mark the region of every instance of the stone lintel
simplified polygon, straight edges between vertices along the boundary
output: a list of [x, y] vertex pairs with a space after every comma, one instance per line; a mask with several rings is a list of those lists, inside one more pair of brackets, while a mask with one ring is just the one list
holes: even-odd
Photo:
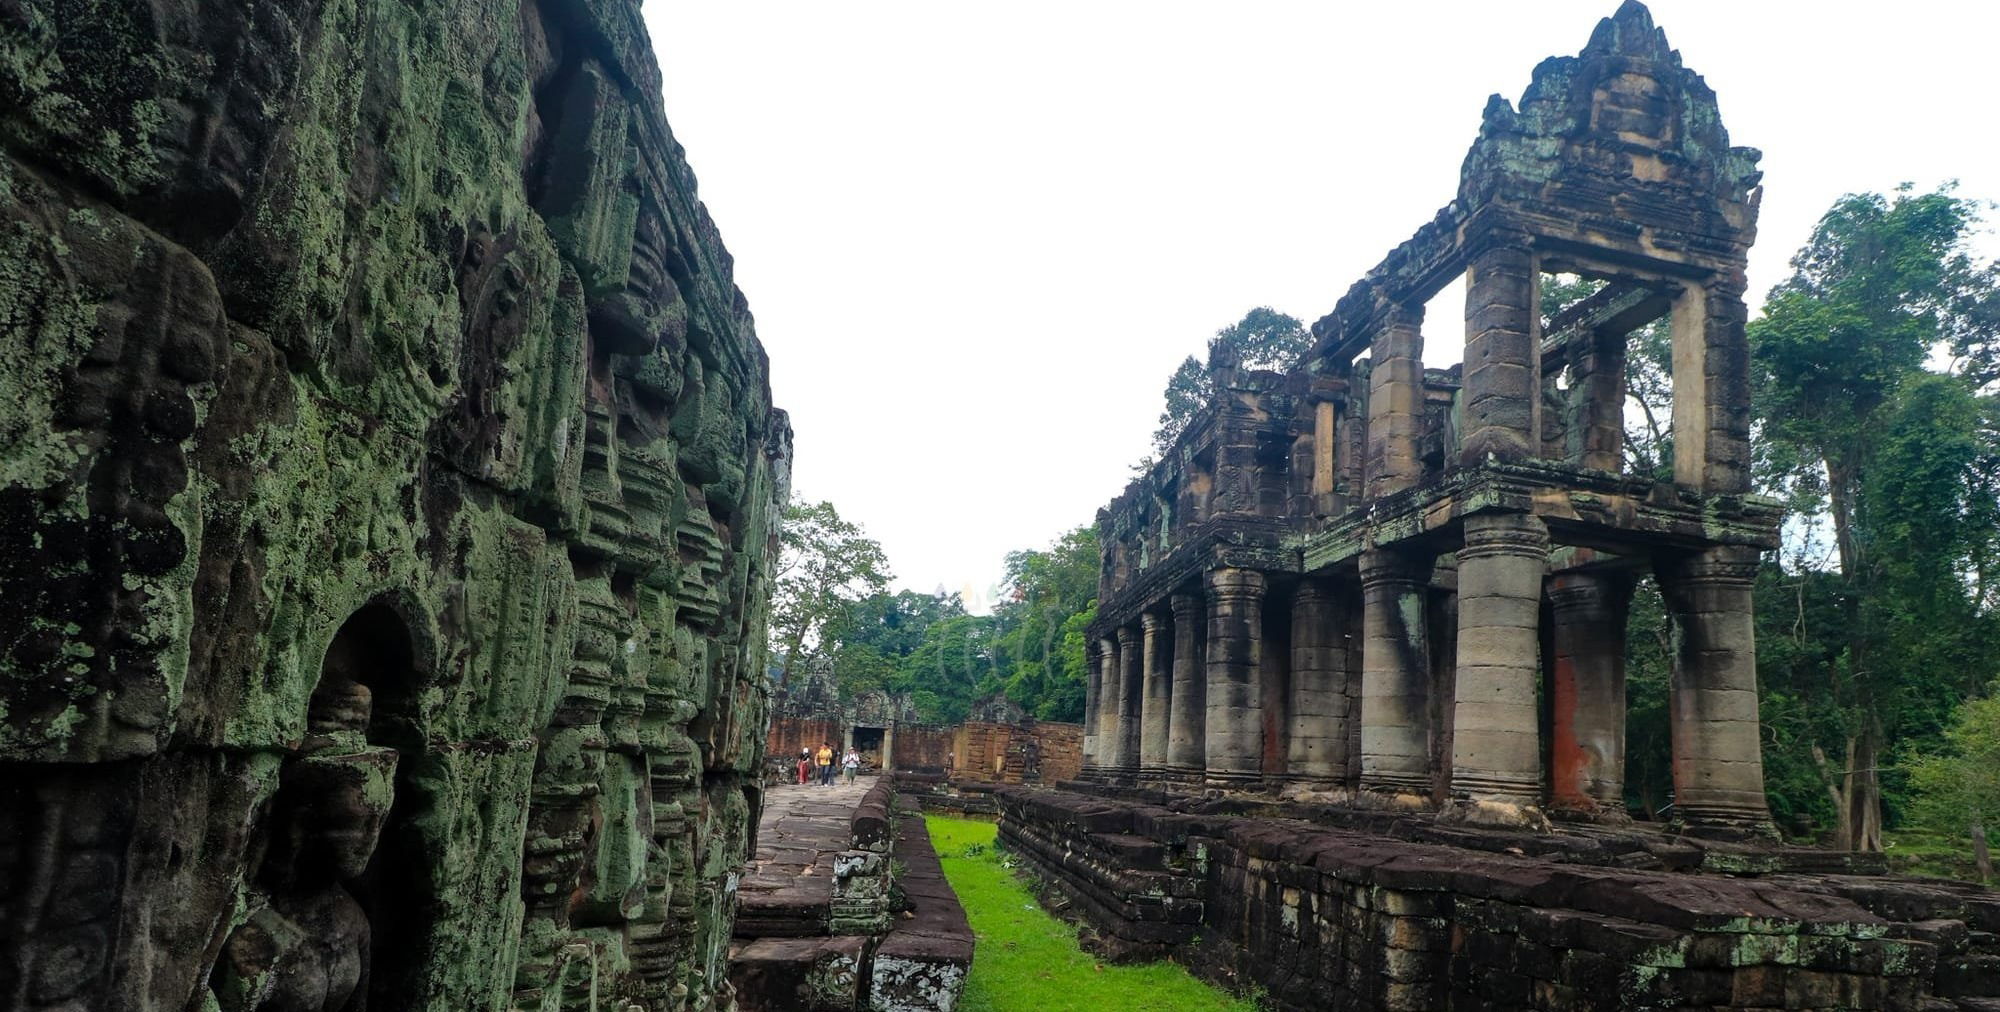
[[1532, 463], [1484, 464], [1453, 471], [1440, 480], [1376, 501], [1369, 509], [1352, 511], [1320, 532], [1297, 539], [1304, 572], [1315, 572], [1351, 561], [1369, 549], [1427, 542], [1440, 553], [1458, 547], [1465, 516], [1492, 509], [1532, 514], [1544, 520], [1555, 543], [1597, 548], [1616, 553], [1665, 548], [1696, 549], [1719, 544], [1766, 549], [1776, 547], [1782, 507], [1768, 497], [1705, 494], [1648, 481], [1541, 461]]

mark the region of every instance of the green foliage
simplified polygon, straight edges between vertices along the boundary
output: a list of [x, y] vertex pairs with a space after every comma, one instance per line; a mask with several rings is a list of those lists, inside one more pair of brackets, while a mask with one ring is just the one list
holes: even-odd
[[968, 615], [958, 595], [881, 591], [832, 603], [814, 644], [831, 658], [836, 684], [847, 695], [880, 689], [910, 701], [922, 720], [962, 722], [977, 701], [1001, 692], [1041, 720], [1080, 721], [1087, 679], [1084, 630], [1093, 618], [1099, 551], [1094, 528], [1080, 527], [1064, 534], [1046, 549], [1011, 552], [1006, 558], [1006, 596], [991, 615]]
[[1914, 823], [1941, 833], [1956, 835], [1972, 825], [2000, 826], [2000, 696], [1991, 694], [1959, 704], [1942, 736], [1942, 747], [1935, 752], [1913, 756], [1905, 764], [1913, 797], [1910, 812]]
[[1233, 998], [1200, 982], [1172, 962], [1126, 965], [1102, 965], [1078, 947], [1075, 929], [1044, 912], [994, 845], [997, 827], [992, 822], [927, 815], [926, 822], [946, 876], [964, 908], [976, 938], [974, 959], [960, 1008], [972, 1012], [1039, 1012], [1056, 1009], [1111, 1009], [1238, 1010], [1250, 1012], [1256, 1005]]
[[881, 545], [865, 535], [859, 526], [843, 519], [830, 502], [808, 503], [796, 500], [786, 506], [781, 539], [781, 551], [772, 594], [771, 653], [781, 664], [779, 683], [833, 649], [837, 642], [828, 630], [847, 620], [853, 607], [866, 596], [883, 590], [891, 576]]
[[1153, 440], [1155, 453], [1164, 452], [1213, 400], [1213, 383], [1207, 366], [1193, 355], [1188, 355], [1170, 376], [1163, 394], [1164, 406]]
[[915, 702], [920, 718], [951, 723], [964, 721], [974, 701], [999, 689], [994, 646], [996, 623], [992, 617], [960, 614], [935, 622], [926, 629], [923, 641], [903, 662], [895, 690], [908, 692]]
[[[2000, 672], [2000, 614], [1995, 607], [1995, 557], [2000, 554], [2000, 404], [1986, 387], [1994, 355], [1995, 270], [1974, 265], [1965, 248], [1977, 208], [1946, 190], [1918, 196], [1905, 189], [1892, 196], [1854, 195], [1835, 203], [1751, 328], [1759, 490], [1784, 497], [1793, 514], [1784, 547], [1758, 575], [1756, 632], [1765, 781], [1774, 820], [1788, 833], [1871, 847], [1885, 825], [1922, 823], [1953, 834], [1962, 854], [1967, 830], [1960, 814], [1947, 815], [1922, 780], [1974, 753], [1950, 743], [1955, 711]], [[1628, 627], [1627, 793], [1633, 810], [1658, 813], [1672, 800], [1668, 714], [1674, 630], [1650, 579], [1635, 594]], [[1670, 476], [1671, 348], [1666, 328], [1656, 323], [1633, 334], [1627, 357], [1627, 470]], [[1596, 291], [1598, 282], [1558, 276], [1542, 286], [1544, 319]], [[1957, 355], [1947, 370], [1933, 368], [1945, 349]]]
[[[1311, 333], [1299, 319], [1262, 305], [1249, 311], [1239, 322], [1218, 330], [1208, 343], [1211, 357], [1220, 351], [1234, 358], [1242, 368], [1284, 371], [1295, 366], [1312, 347]], [[1164, 452], [1214, 399], [1212, 377], [1206, 365], [1191, 354], [1172, 373], [1164, 392], [1165, 405], [1154, 438], [1155, 453]]]
[[[1845, 196], [1826, 214], [1751, 328], [1758, 483], [1793, 509], [1784, 569], [1759, 583], [1759, 640], [1767, 786], [1780, 819], [1833, 828], [1837, 842], [1867, 849], [1910, 800], [1907, 769], [1880, 760], [1894, 744], [1914, 756], [1935, 748], [1954, 708], [2000, 672], [2000, 618], [1992, 604], [1993, 559], [2000, 546], [2000, 447], [1994, 398], [1981, 390], [1979, 368], [1990, 368], [2000, 273], [1975, 265], [1966, 242], [1977, 224], [1977, 205], [1944, 189], [1919, 196], [1906, 187], [1892, 195]], [[1925, 364], [1947, 348], [1959, 356], [1950, 371], [1934, 371]]]
[[832, 633], [843, 643], [864, 644], [874, 648], [887, 658], [900, 659], [909, 656], [923, 643], [927, 630], [938, 621], [966, 614], [962, 602], [957, 594], [924, 594], [906, 590], [893, 593], [877, 593], [855, 602], [842, 616]]
[[1063, 534], [1048, 549], [1013, 552], [1007, 557], [1006, 598], [994, 611], [1001, 628], [1000, 647], [1005, 663], [1005, 690], [1009, 698], [1044, 720], [1081, 721], [1087, 680], [1084, 630], [1094, 618], [1100, 556], [1096, 529], [1084, 525]]
[[856, 642], [842, 642], [832, 649], [831, 655], [835, 683], [845, 694], [854, 695], [875, 690], [888, 690], [898, 679], [900, 658], [892, 658], [873, 645]]
[[1648, 577], [1635, 588], [1628, 615], [1627, 639], [1626, 786], [1628, 807], [1648, 818], [1656, 817], [1667, 808], [1673, 793], [1670, 767], [1669, 692], [1672, 659], [1670, 624], [1656, 583]]

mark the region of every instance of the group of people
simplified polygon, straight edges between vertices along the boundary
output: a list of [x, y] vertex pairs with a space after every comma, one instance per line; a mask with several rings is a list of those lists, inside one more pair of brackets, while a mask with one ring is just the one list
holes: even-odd
[[[836, 754], [829, 742], [823, 742], [816, 752], [809, 748], [801, 748], [797, 764], [797, 784], [805, 785], [816, 780], [822, 786], [833, 785], [836, 766]], [[862, 758], [854, 748], [849, 747], [844, 755], [838, 759], [838, 768], [844, 771], [846, 783], [854, 784]]]

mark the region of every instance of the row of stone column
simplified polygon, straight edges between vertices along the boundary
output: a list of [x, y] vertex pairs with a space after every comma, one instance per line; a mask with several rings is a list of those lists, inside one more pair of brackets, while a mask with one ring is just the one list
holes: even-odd
[[[1174, 594], [1165, 613], [1146, 613], [1093, 644], [1086, 716], [1086, 768], [1098, 777], [1114, 780], [1167, 780], [1227, 786], [1257, 785], [1277, 773], [1283, 778], [1336, 783], [1349, 777], [1357, 740], [1349, 721], [1355, 652], [1347, 631], [1351, 611], [1329, 586], [1310, 581], [1293, 594], [1289, 656], [1267, 656], [1264, 607], [1267, 587], [1261, 572], [1226, 568], [1208, 574], [1206, 595]], [[1265, 746], [1278, 719], [1285, 751], [1274, 759]], [[1272, 699], [1274, 673], [1282, 699]]]
[[[1458, 559], [1456, 653], [1445, 729], [1431, 726], [1431, 634], [1424, 605], [1430, 561], [1381, 550], [1366, 554], [1359, 565], [1363, 600], [1359, 788], [1367, 791], [1418, 796], [1431, 794], [1433, 736], [1449, 733], [1450, 797], [1460, 802], [1622, 811], [1625, 740], [1625, 633], [1632, 576], [1609, 572], [1566, 572], [1545, 580], [1548, 540], [1540, 520], [1522, 514], [1488, 513], [1467, 518]], [[1678, 631], [1670, 716], [1677, 813], [1692, 822], [1754, 826], [1767, 822], [1757, 720], [1751, 588], [1756, 569], [1756, 550], [1719, 547], [1663, 563], [1656, 574]], [[1546, 778], [1536, 691], [1543, 676], [1540, 598], [1546, 581], [1551, 609], [1547, 671], [1551, 727]]]
[[[1326, 582], [1304, 579], [1291, 594], [1289, 616], [1267, 628], [1265, 575], [1253, 570], [1221, 569], [1208, 573], [1205, 596], [1174, 595], [1166, 612], [1145, 614], [1094, 645], [1086, 733], [1086, 775], [1117, 781], [1180, 781], [1232, 788], [1292, 782], [1438, 801], [1439, 764], [1448, 762], [1450, 800], [1463, 804], [1622, 810], [1625, 707], [1625, 627], [1632, 577], [1607, 571], [1546, 574], [1548, 534], [1535, 516], [1500, 512], [1468, 516], [1458, 557], [1456, 629], [1431, 630], [1430, 559], [1379, 549], [1360, 558], [1359, 616], [1348, 596]], [[1708, 823], [1761, 824], [1766, 817], [1758, 739], [1750, 592], [1755, 550], [1716, 548], [1660, 565], [1657, 576], [1679, 632], [1672, 689], [1672, 745], [1677, 809], [1684, 818]], [[1544, 749], [1537, 696], [1546, 674], [1552, 721]], [[1552, 617], [1544, 665], [1541, 620], [1545, 584]], [[1451, 648], [1449, 665], [1433, 664], [1433, 648]]]

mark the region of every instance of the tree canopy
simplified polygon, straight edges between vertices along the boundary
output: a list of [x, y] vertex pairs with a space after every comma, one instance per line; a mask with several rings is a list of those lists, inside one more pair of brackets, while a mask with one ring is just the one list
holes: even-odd
[[779, 684], [831, 650], [827, 629], [847, 619], [856, 603], [886, 587], [891, 575], [881, 544], [866, 536], [859, 526], [843, 519], [831, 502], [806, 502], [795, 499], [786, 506], [781, 537], [781, 550], [774, 583], [771, 629], [772, 655], [780, 664]]
[[[1296, 365], [1311, 347], [1311, 334], [1300, 320], [1264, 305], [1251, 309], [1239, 322], [1218, 330], [1208, 343], [1211, 356], [1219, 349], [1232, 353], [1242, 367], [1252, 369], [1287, 370]], [[1206, 363], [1191, 355], [1186, 357], [1170, 376], [1163, 395], [1165, 403], [1154, 438], [1154, 453], [1163, 453], [1213, 399], [1212, 379]]]
[[1910, 781], [1892, 753], [1916, 756], [1938, 746], [1955, 707], [1978, 696], [2000, 671], [2000, 624], [1990, 589], [1994, 552], [2000, 548], [2000, 439], [1986, 369], [1993, 345], [1991, 320], [2000, 274], [1976, 263], [1969, 242], [1979, 221], [1977, 205], [1945, 188], [1920, 195], [1905, 187], [1890, 195], [1843, 196], [1825, 215], [1750, 329], [1759, 486], [1785, 499], [1794, 516], [1778, 568], [1759, 584], [1760, 679], [1765, 700], [1766, 761], [1774, 804], [1829, 828], [1836, 845], [1880, 850], [1883, 830], [1910, 802]]

